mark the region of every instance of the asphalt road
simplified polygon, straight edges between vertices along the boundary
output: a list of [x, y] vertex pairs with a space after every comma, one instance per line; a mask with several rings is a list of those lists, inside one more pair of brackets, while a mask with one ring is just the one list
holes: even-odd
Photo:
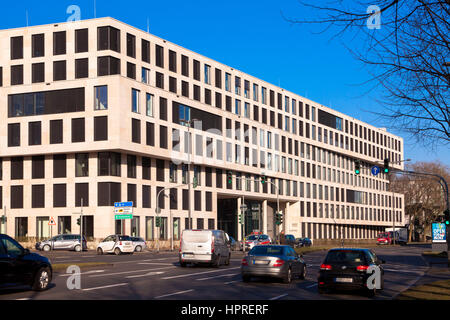
[[[203, 266], [181, 268], [178, 263], [177, 252], [162, 252], [158, 253], [146, 252], [118, 256], [112, 255], [98, 256], [92, 251], [80, 253], [70, 252], [51, 252], [46, 254], [53, 264], [61, 263], [106, 262], [114, 264], [107, 266], [99, 266], [81, 271], [81, 289], [69, 290], [67, 286], [69, 275], [64, 272], [54, 273], [51, 287], [46, 291], [37, 293], [24, 288], [4, 289], [0, 291], [0, 300], [8, 299], [17, 300], [52, 300], [56, 299], [69, 300], [130, 299], [197, 300], [282, 300], [287, 299], [302, 300], [321, 299], [344, 300], [369, 300], [357, 292], [340, 292], [322, 295], [317, 294], [317, 274], [321, 263], [326, 255], [326, 251], [308, 253], [304, 257], [307, 264], [307, 276], [305, 280], [295, 280], [290, 284], [284, 284], [278, 280], [253, 278], [250, 283], [243, 283], [240, 274], [240, 263], [243, 255], [239, 252], [233, 252], [230, 265], [217, 268]], [[421, 279], [429, 267], [420, 254], [425, 248], [411, 246], [397, 247], [378, 247], [374, 249], [377, 255], [387, 263], [383, 265], [385, 272], [385, 290], [379, 291], [375, 299], [391, 299]]]

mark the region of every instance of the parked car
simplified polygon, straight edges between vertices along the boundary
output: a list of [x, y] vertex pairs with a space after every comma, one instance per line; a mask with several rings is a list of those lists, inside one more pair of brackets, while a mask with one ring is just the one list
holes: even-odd
[[369, 289], [367, 283], [369, 278], [373, 273], [368, 271], [376, 267], [380, 269], [380, 279], [381, 290], [384, 286], [384, 271], [381, 264], [386, 263], [377, 257], [373, 251], [369, 249], [351, 248], [337, 248], [329, 250], [323, 263], [321, 264], [318, 279], [318, 292], [322, 294], [330, 290], [337, 289], [355, 289], [364, 290], [368, 296], [375, 296], [377, 288]]
[[241, 266], [241, 273], [243, 281], [246, 282], [250, 281], [252, 276], [281, 278], [286, 283], [290, 283], [294, 277], [298, 277], [303, 280], [306, 276], [306, 264], [301, 255], [298, 255], [293, 248], [287, 245], [257, 245], [251, 249], [247, 256], [242, 259]]
[[0, 234], [0, 287], [4, 287], [18, 285], [30, 285], [33, 290], [38, 291], [46, 290], [49, 286], [52, 280], [52, 266], [49, 259], [38, 254], [32, 253], [27, 249], [23, 248], [17, 241], [5, 234]]
[[281, 237], [281, 244], [283, 244], [291, 246], [291, 247], [295, 247], [296, 241], [295, 236], [291, 234], [287, 234], [283, 236], [285, 237]]
[[260, 245], [271, 244], [272, 242], [271, 238], [268, 235], [264, 234], [257, 234], [259, 235], [253, 234], [255, 235], [251, 235], [246, 238], [245, 245], [246, 250], [250, 250], [256, 245]]
[[144, 239], [140, 237], [130, 237], [134, 247], [134, 252], [142, 252], [145, 248], [146, 250], [147, 246], [146, 243]]
[[[46, 251], [47, 252], [51, 250], [73, 250], [79, 252], [81, 251], [80, 238], [80, 234], [62, 234], [53, 237], [47, 240], [42, 241], [36, 243], [35, 248], [38, 250]], [[83, 235], [82, 245], [83, 247], [83, 251], [87, 250], [87, 244], [85, 236]]]
[[379, 233], [377, 237], [377, 245], [387, 245], [392, 244], [393, 240], [392, 237], [392, 233], [386, 232], [381, 232], [383, 233]]
[[312, 244], [312, 243], [311, 239], [310, 239], [306, 237], [305, 238], [301, 238], [301, 246], [311, 246]]
[[231, 251], [227, 242], [227, 237], [224, 231], [220, 230], [195, 230], [187, 229], [182, 231], [180, 243], [179, 258], [180, 266], [185, 268], [188, 263], [200, 264], [198, 263], [207, 263], [215, 267], [219, 267], [222, 264], [229, 265], [231, 256]]
[[295, 241], [295, 248], [299, 248], [303, 246], [302, 239], [303, 238], [296, 238]]
[[119, 255], [122, 253], [131, 253], [131, 254], [135, 251], [135, 247], [132, 240], [129, 236], [125, 235], [111, 235], [107, 237], [97, 245], [97, 254], [102, 255], [100, 254], [107, 253], [113, 253]]

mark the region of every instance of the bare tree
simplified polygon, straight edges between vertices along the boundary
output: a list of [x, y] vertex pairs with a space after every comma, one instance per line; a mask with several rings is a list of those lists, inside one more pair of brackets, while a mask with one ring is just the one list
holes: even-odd
[[[394, 191], [405, 194], [405, 213], [409, 218], [409, 241], [412, 241], [412, 236], [418, 228], [422, 228], [425, 234], [430, 233], [431, 223], [437, 219], [438, 215], [442, 213], [445, 208], [445, 202], [444, 193], [438, 179], [428, 176], [395, 175], [392, 184]], [[418, 172], [437, 174], [443, 177], [446, 181], [450, 181], [450, 168], [439, 162], [418, 162], [405, 167], [408, 170]]]
[[[376, 87], [381, 88], [382, 96], [378, 100], [385, 105], [385, 110], [377, 114], [391, 127], [406, 132], [424, 144], [437, 143], [450, 144], [450, 66], [447, 66], [450, 59], [450, 0], [432, 1], [414, 0], [344, 1], [332, 1], [322, 6], [315, 1], [305, 2], [300, 0], [301, 6], [307, 11], [311, 11], [317, 19], [298, 19], [286, 18], [289, 22], [303, 24], [319, 24], [324, 26], [324, 31], [335, 30], [334, 37], [348, 33], [363, 40], [363, 47], [357, 47], [358, 40], [345, 46], [367, 67], [371, 75], [370, 82]], [[380, 23], [378, 27], [373, 21]]]

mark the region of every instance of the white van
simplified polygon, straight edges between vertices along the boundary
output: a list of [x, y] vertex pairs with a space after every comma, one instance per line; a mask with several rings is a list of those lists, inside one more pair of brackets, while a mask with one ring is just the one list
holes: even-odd
[[218, 268], [220, 264], [229, 265], [231, 252], [229, 244], [229, 239], [223, 230], [183, 230], [182, 233], [180, 243], [179, 258], [180, 264], [183, 268], [188, 263], [208, 263]]

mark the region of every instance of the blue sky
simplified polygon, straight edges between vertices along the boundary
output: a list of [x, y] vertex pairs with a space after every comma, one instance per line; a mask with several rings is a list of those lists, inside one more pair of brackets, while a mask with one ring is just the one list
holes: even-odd
[[371, 78], [365, 67], [350, 54], [344, 46], [360, 45], [359, 40], [350, 34], [345, 38], [332, 39], [333, 31], [319, 34], [321, 27], [291, 25], [282, 16], [296, 18], [308, 16], [296, 0], [268, 1], [270, 0], [222, 1], [209, 0], [137, 1], [86, 0], [80, 1], [23, 0], [9, 3], [6, 10], [0, 10], [0, 29], [20, 27], [26, 26], [26, 12], [28, 12], [28, 25], [36, 25], [66, 21], [69, 16], [66, 12], [69, 5], [78, 5], [81, 10], [81, 19], [94, 18], [94, 2], [96, 2], [96, 17], [110, 16], [141, 29], [146, 30], [148, 20], [151, 33], [194, 51], [257, 77], [378, 127], [387, 127], [389, 131], [405, 138], [405, 158], [410, 158], [414, 161], [432, 161], [438, 159], [450, 167], [450, 146], [438, 146], [432, 150], [417, 144], [402, 133], [391, 129], [373, 114], [366, 110], [382, 111], [382, 106], [377, 100], [380, 93], [360, 84]]

